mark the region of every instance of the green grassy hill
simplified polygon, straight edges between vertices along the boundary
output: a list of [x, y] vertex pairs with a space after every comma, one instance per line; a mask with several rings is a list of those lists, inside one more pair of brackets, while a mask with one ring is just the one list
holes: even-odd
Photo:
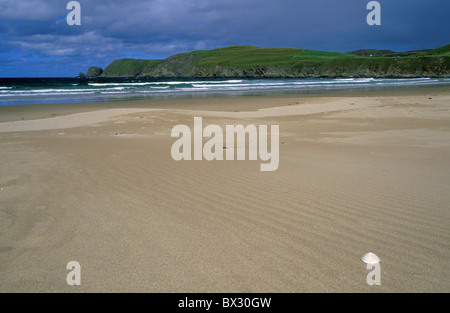
[[144, 71], [152, 68], [156, 65], [163, 61], [159, 60], [152, 60], [130, 59], [120, 59], [114, 61], [103, 71], [102, 75], [104, 76], [129, 77], [127, 76], [133, 77], [138, 76]]
[[450, 57], [450, 44], [449, 44], [442, 47], [429, 51], [428, 54], [430, 56], [446, 56]]
[[268, 49], [250, 46], [236, 46], [206, 51], [193, 52], [194, 54], [202, 56], [202, 59], [195, 64], [199, 66], [225, 66], [243, 68], [248, 69], [259, 66], [269, 66], [282, 67], [291, 66], [303, 61], [323, 62], [335, 59], [344, 59], [354, 58], [355, 56], [343, 53], [327, 52], [309, 50], [305, 49], [283, 48]]
[[113, 61], [102, 73], [100, 77], [160, 77], [171, 78], [200, 77], [204, 78], [213, 77], [243, 78], [276, 77], [395, 77], [450, 77], [449, 67], [450, 63], [450, 44], [433, 50], [414, 51], [399, 53], [386, 50], [379, 53], [369, 53], [376, 50], [359, 50], [355, 52], [345, 53], [318, 51], [304, 49], [284, 48], [269, 49], [251, 46], [237, 46], [208, 50], [203, 50], [179, 54], [163, 60], [148, 60], [124, 59]]

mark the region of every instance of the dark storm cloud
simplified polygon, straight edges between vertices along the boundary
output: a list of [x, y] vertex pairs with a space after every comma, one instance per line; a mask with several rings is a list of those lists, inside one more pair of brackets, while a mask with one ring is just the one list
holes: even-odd
[[[63, 75], [72, 76], [91, 65], [106, 66], [111, 60], [122, 57], [151, 58], [161, 58], [176, 53], [200, 49], [207, 49], [231, 45], [248, 44], [266, 47], [295, 47], [343, 52], [363, 48], [403, 50], [437, 47], [448, 43], [450, 25], [446, 15], [450, 8], [450, 2], [438, 0], [379, 0], [382, 6], [382, 27], [369, 27], [366, 22], [368, 0], [228, 0], [224, 1], [204, 0], [148, 0], [144, 1], [102, 0], [79, 0], [82, 10], [82, 26], [68, 26], [65, 20], [67, 0], [0, 0], [0, 76], [8, 76], [10, 69], [14, 69], [14, 75], [26, 75], [30, 68], [42, 70], [39, 75]], [[11, 67], [11, 64], [27, 64], [27, 68]]]

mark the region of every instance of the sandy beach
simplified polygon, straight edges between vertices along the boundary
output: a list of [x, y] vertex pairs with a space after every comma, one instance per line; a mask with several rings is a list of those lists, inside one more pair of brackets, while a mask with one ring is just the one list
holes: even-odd
[[[290, 292], [450, 292], [450, 87], [394, 91], [316, 95], [287, 95], [217, 98], [154, 100], [123, 102], [0, 107], [0, 292]], [[192, 126], [194, 117], [203, 117], [204, 124], [280, 125], [280, 157], [278, 171], [261, 173], [258, 161], [173, 161], [171, 129], [180, 124]], [[369, 272], [360, 257], [371, 251], [381, 259], [381, 286], [369, 286], [365, 280]], [[81, 264], [81, 286], [68, 287], [66, 264], [75, 260]]]

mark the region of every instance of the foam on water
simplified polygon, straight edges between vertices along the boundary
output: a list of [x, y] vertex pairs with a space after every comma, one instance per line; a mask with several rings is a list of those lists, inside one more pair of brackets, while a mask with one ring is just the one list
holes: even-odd
[[109, 79], [93, 80], [86, 82], [81, 82], [74, 79], [47, 79], [0, 79], [0, 105], [30, 104], [52, 102], [74, 102], [107, 101], [114, 99], [146, 98], [151, 97], [177, 97], [211, 95], [229, 96], [280, 93], [321, 93], [329, 91], [347, 91], [376, 90], [392, 88], [405, 88], [438, 85], [450, 85], [450, 78], [437, 79], [433, 78], [387, 79], [364, 78], [308, 79], [190, 79], [183, 80], [179, 79]]

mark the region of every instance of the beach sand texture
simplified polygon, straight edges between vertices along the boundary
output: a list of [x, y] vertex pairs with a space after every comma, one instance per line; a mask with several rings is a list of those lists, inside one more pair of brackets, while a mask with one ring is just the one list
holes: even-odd
[[[84, 109], [77, 105], [0, 108], [0, 292], [396, 292], [449, 292], [450, 186], [450, 88], [412, 92], [309, 96], [302, 95], [150, 101], [117, 103], [108, 108], [91, 105]], [[202, 116], [204, 124], [280, 125], [280, 166], [276, 172], [260, 172], [260, 161], [173, 161], [170, 152], [175, 139], [170, 137], [171, 129], [178, 124], [193, 125], [193, 116]], [[360, 257], [371, 251], [381, 258], [381, 286], [369, 286], [365, 280], [369, 272]], [[72, 260], [81, 264], [81, 286], [71, 287], [66, 284], [67, 264]]]

